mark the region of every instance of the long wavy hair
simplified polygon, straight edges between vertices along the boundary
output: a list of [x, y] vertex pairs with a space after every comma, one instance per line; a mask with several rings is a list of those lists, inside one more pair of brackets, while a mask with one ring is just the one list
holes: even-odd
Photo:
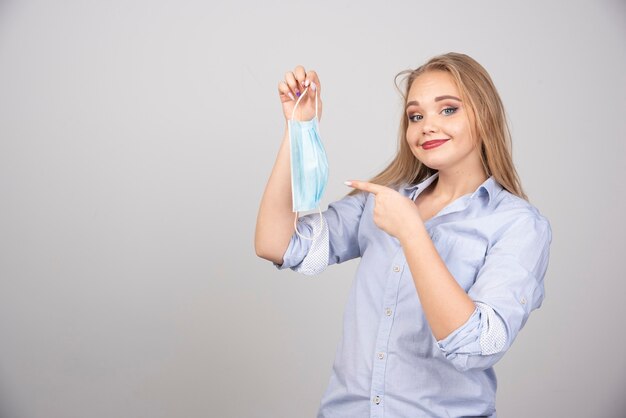
[[[452, 76], [460, 92], [462, 101], [473, 115], [472, 134], [481, 150], [480, 154], [485, 173], [491, 176], [509, 192], [522, 198], [527, 199], [512, 160], [511, 139], [503, 104], [493, 82], [485, 69], [477, 62], [467, 55], [456, 53], [446, 53], [432, 58], [417, 69], [403, 71], [396, 75], [395, 81], [405, 103], [412, 83], [417, 77], [429, 71], [444, 71]], [[401, 117], [398, 151], [389, 165], [382, 171], [371, 179], [370, 182], [391, 187], [398, 187], [404, 184], [417, 184], [437, 172], [418, 161], [410, 149], [406, 137], [408, 117], [403, 113]], [[398, 79], [405, 85], [399, 86]]]

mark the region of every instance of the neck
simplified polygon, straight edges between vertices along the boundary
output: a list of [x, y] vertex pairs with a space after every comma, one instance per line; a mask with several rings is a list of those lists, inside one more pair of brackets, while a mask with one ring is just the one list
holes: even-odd
[[452, 201], [464, 195], [474, 192], [488, 177], [482, 169], [481, 170], [446, 172], [448, 171], [439, 171], [437, 182], [433, 190], [434, 194], [445, 200]]

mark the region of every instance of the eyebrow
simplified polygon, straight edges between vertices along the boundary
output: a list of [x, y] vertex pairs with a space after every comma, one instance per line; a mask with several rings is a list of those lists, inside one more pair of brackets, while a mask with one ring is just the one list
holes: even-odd
[[[439, 96], [435, 97], [434, 101], [436, 102], [447, 99], [452, 99], [457, 101], [462, 102], [458, 97], [450, 95], [442, 95], [444, 96]], [[405, 108], [407, 108], [412, 105], [416, 105], [419, 106], [419, 102], [414, 100], [414, 101], [407, 102]]]

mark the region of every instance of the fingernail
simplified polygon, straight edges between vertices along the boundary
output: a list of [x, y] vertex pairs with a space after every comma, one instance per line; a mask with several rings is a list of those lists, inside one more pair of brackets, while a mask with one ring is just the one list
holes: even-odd
[[312, 92], [313, 91], [315, 92], [317, 88], [316, 83], [312, 82], [311, 85]]
[[348, 186], [352, 186], [352, 182], [350, 181], [344, 181], [344, 184]]
[[304, 82], [304, 86], [307, 87], [309, 86], [310, 82], [311, 81], [307, 80]]
[[291, 100], [295, 100], [295, 98], [291, 92], [289, 92], [288, 95], [291, 99]]
[[299, 97], [300, 95], [300, 93], [297, 89], [296, 94], [296, 96]]

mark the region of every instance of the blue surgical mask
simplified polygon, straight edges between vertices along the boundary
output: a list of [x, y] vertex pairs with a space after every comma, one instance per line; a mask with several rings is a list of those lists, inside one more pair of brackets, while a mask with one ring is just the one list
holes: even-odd
[[328, 181], [328, 163], [325, 151], [323, 147], [319, 133], [318, 108], [318, 101], [317, 90], [315, 97], [315, 117], [309, 121], [298, 121], [294, 119], [295, 109], [308, 90], [308, 86], [299, 98], [294, 106], [291, 118], [288, 122], [290, 149], [292, 195], [293, 211], [297, 213], [318, 208], [321, 217], [320, 201]]

